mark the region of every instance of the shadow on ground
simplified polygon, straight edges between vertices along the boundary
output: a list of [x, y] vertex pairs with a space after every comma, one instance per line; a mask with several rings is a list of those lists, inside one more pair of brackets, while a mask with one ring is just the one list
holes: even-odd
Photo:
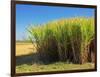
[[33, 63], [37, 63], [37, 54], [35, 53], [31, 53], [27, 55], [16, 56], [16, 66], [24, 64], [32, 65]]
[[54, 61], [49, 61], [51, 62], [47, 61], [44, 62], [42, 61], [38, 58], [38, 53], [31, 53], [27, 55], [16, 56], [16, 66], [22, 65], [25, 64], [29, 65], [36, 64], [45, 64], [43, 65], [51, 64], [57, 61], [52, 62]]

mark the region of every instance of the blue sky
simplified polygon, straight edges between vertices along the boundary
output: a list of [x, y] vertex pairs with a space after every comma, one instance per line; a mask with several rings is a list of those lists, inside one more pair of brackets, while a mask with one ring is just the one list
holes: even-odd
[[21, 40], [27, 38], [27, 32], [26, 28], [31, 24], [41, 24], [46, 23], [50, 21], [56, 20], [64, 18], [80, 17], [94, 17], [94, 9], [92, 8], [81, 8], [69, 7], [65, 7], [51, 6], [47, 6], [35, 5], [31, 5], [17, 4], [16, 7], [16, 40]]

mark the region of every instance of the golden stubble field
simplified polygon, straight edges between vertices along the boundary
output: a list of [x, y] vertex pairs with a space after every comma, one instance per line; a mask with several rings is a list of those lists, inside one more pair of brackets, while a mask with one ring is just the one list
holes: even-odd
[[29, 54], [37, 52], [36, 51], [35, 47], [33, 47], [35, 46], [31, 44], [33, 43], [16, 43], [16, 56], [28, 55]]

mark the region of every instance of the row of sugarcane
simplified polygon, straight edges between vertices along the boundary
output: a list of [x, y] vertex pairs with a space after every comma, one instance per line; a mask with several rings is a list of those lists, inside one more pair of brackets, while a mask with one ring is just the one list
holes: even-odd
[[38, 59], [41, 61], [45, 63], [47, 62], [48, 63], [58, 61], [66, 61], [68, 62], [81, 64], [87, 62], [88, 62], [88, 57], [89, 59], [88, 55], [90, 51], [89, 50], [89, 45], [91, 42], [91, 40], [93, 40], [95, 36], [95, 32], [94, 19], [92, 18], [87, 18], [82, 17], [78, 18], [74, 18], [64, 19], [57, 20], [50, 22], [47, 23], [42, 25], [35, 25], [28, 27], [27, 31], [28, 29], [30, 39], [33, 44], [35, 43], [36, 45], [35, 47], [37, 51], [38, 55]]

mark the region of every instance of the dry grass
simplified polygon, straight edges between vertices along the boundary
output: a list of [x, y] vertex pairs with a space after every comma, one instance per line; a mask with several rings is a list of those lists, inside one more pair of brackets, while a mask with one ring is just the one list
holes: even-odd
[[24, 64], [16, 67], [16, 72], [18, 73], [22, 73], [35, 72], [43, 72], [56, 71], [63, 71], [76, 70], [82, 70], [86, 69], [84, 70], [89, 69], [94, 69], [94, 64], [90, 63], [82, 64], [83, 65], [77, 64], [69, 64], [65, 62], [56, 62], [56, 63], [45, 65], [41, 65], [43, 64], [39, 65], [35, 64], [31, 65]]
[[29, 43], [16, 43], [16, 56], [18, 56], [30, 54], [36, 52], [35, 48], [34, 48], [33, 44]]

